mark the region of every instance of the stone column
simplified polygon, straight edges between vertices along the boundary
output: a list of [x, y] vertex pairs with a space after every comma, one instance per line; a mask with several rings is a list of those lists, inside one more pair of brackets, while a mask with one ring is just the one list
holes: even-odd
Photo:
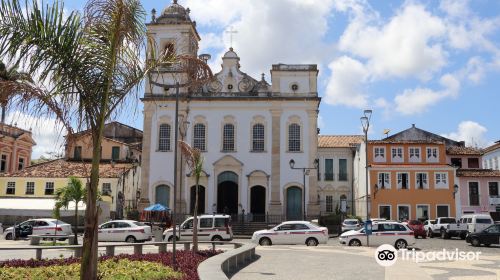
[[144, 111], [143, 138], [142, 147], [141, 174], [141, 196], [138, 205], [138, 209], [141, 211], [146, 207], [150, 205], [149, 193], [149, 189], [150, 165], [151, 155], [150, 157], [151, 149], [151, 144], [152, 122], [152, 117], [154, 110], [155, 105], [144, 101]]
[[[318, 141], [317, 128], [317, 124], [318, 110], [307, 110], [308, 118], [308, 128], [307, 135], [309, 139], [309, 146], [307, 147], [308, 157], [308, 166], [313, 167], [314, 165], [314, 160], [318, 157], [317, 153]], [[307, 208], [307, 215], [312, 216], [319, 215], [320, 209], [319, 201], [317, 197], [318, 191], [318, 181], [316, 169], [311, 171], [308, 177], [308, 194], [309, 198]], [[306, 151], [306, 147], [304, 147], [304, 151]]]
[[282, 215], [282, 205], [280, 197], [281, 188], [280, 177], [280, 161], [281, 153], [280, 144], [281, 125], [280, 125], [282, 110], [280, 109], [271, 109], [270, 111], [272, 116], [271, 127], [272, 134], [271, 147], [271, 196], [270, 203], [268, 208], [270, 215]]

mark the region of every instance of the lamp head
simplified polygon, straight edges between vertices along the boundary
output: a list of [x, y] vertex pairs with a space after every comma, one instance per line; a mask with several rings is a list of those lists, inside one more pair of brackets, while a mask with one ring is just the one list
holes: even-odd
[[290, 167], [293, 169], [295, 164], [295, 162], [292, 158], [289, 162]]
[[363, 129], [363, 131], [366, 133], [368, 129], [369, 121], [367, 117], [365, 116], [361, 117], [360, 119]]
[[364, 111], [364, 116], [367, 117], [368, 121], [370, 120], [372, 114], [372, 110], [371, 109], [367, 109], [365, 110]]

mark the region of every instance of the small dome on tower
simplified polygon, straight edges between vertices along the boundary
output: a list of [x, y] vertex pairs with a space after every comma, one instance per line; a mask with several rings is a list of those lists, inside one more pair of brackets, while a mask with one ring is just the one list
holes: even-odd
[[237, 54], [236, 55], [236, 51], [235, 53], [232, 47], [224, 54], [223, 58], [239, 58]]
[[158, 22], [162, 23], [173, 22], [171, 21], [183, 22], [188, 21], [190, 22], [191, 20], [189, 16], [189, 9], [185, 9], [184, 7], [177, 3], [177, 0], [173, 0], [173, 3], [164, 9], [162, 13], [158, 19]]

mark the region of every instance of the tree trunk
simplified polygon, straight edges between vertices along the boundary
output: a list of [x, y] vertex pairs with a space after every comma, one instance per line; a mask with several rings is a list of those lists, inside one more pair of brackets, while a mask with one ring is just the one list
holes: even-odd
[[75, 206], [75, 234], [74, 232], [75, 239], [74, 244], [71, 245], [78, 245], [78, 235], [77, 237], [78, 231], [78, 201], [76, 201]]
[[197, 252], [198, 250], [198, 216], [197, 218], [198, 212], [198, 198], [199, 180], [199, 176], [196, 176], [195, 196], [195, 202], [193, 214], [194, 214], [193, 225], [193, 252]]
[[96, 128], [92, 128], [93, 142], [93, 154], [90, 178], [90, 184], [87, 184], [87, 195], [85, 219], [85, 230], [83, 242], [83, 253], [81, 262], [80, 275], [80, 280], [88, 280], [97, 279], [97, 268], [98, 254], [97, 247], [98, 239], [97, 226], [98, 220], [97, 195], [99, 180], [100, 149], [94, 147], [99, 147], [101, 146], [104, 123], [103, 120]]

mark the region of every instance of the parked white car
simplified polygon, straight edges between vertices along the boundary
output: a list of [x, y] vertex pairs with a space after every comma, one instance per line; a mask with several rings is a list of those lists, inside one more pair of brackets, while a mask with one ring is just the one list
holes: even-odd
[[[369, 242], [370, 246], [378, 246], [384, 244], [388, 244], [393, 245], [397, 249], [402, 249], [407, 247], [407, 246], [415, 244], [414, 232], [407, 226], [401, 223], [395, 222], [377, 222], [372, 225], [372, 233], [369, 238]], [[352, 246], [365, 246], [367, 243], [367, 237], [364, 228], [359, 230], [346, 232], [339, 237], [339, 243]]]
[[480, 232], [491, 225], [495, 223], [489, 214], [466, 214], [461, 217], [460, 222], [460, 223], [467, 224], [467, 229], [469, 233]]
[[312, 246], [316, 246], [319, 244], [326, 244], [328, 240], [328, 229], [325, 227], [319, 227], [310, 222], [304, 221], [288, 221], [268, 230], [260, 230], [253, 233], [252, 241], [263, 246], [269, 246], [275, 244], [294, 244]]
[[352, 230], [357, 230], [361, 228], [361, 225], [358, 219], [345, 219], [342, 224], [342, 226], [341, 231], [344, 232]]
[[99, 225], [98, 230], [98, 241], [118, 241], [132, 243], [144, 241], [151, 240], [151, 227], [143, 224], [139, 222], [132, 220], [113, 220]]
[[[60, 220], [47, 218], [42, 218], [38, 219], [31, 219], [16, 225], [16, 227], [23, 228], [32, 227], [31, 235], [64, 235], [64, 236], [73, 234], [72, 230], [70, 225]], [[10, 227], [5, 230], [3, 234], [4, 238], [8, 240], [12, 240], [13, 236], [13, 227]]]
[[[198, 216], [198, 241], [231, 241], [233, 238], [230, 215], [216, 214], [214, 215], [204, 215]], [[177, 240], [186, 241], [192, 240], [193, 232], [193, 225], [194, 217], [187, 218], [176, 230]], [[164, 231], [164, 241], [173, 241], [173, 228], [170, 228]]]
[[429, 230], [433, 231], [432, 230], [432, 226], [436, 224], [436, 221], [434, 220], [427, 220], [423, 223], [425, 231], [429, 234], [427, 235], [430, 236], [430, 232]]

